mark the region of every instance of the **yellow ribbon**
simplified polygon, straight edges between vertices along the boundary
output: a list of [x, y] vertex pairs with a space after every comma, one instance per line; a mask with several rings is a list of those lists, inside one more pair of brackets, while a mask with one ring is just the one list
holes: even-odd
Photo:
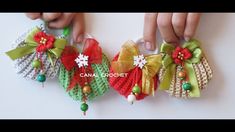
[[[154, 81], [153, 77], [157, 74], [161, 66], [161, 64], [162, 58], [160, 54], [155, 54], [153, 55], [149, 55], [145, 56], [145, 60], [148, 62], [143, 66], [142, 71], [142, 93], [146, 94], [150, 94], [154, 95]], [[135, 68], [134, 63], [134, 56], [135, 56], [139, 55], [139, 51], [136, 45], [133, 41], [127, 41], [122, 47], [122, 48], [119, 54], [118, 60], [111, 63], [111, 66], [114, 71], [115, 72], [120, 73], [124, 73], [129, 71]]]

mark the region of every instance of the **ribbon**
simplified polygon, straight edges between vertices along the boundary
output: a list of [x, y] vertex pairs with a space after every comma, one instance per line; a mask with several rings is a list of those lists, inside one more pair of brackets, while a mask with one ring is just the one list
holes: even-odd
[[[194, 39], [184, 43], [181, 47], [188, 50], [192, 53], [192, 57], [183, 61], [182, 64], [184, 67], [187, 73], [189, 78], [189, 82], [191, 83], [192, 87], [192, 89], [189, 94], [192, 97], [200, 97], [200, 91], [197, 80], [195, 72], [192, 64], [195, 64], [201, 61], [202, 54], [202, 50], [199, 46], [200, 42]], [[160, 89], [163, 90], [168, 90], [170, 86], [170, 85], [173, 75], [176, 71], [176, 64], [173, 59], [172, 56], [173, 51], [176, 49], [173, 45], [167, 43], [163, 43], [161, 46], [161, 51], [164, 55], [162, 59], [162, 64], [165, 70], [165, 74], [163, 75], [163, 79], [160, 83]]]
[[[48, 56], [49, 60], [52, 65], [54, 65], [53, 61], [53, 57], [58, 58], [59, 58], [67, 42], [65, 39], [58, 39], [58, 38], [54, 40], [54, 36], [50, 35], [45, 35], [45, 33], [41, 31], [38, 27], [37, 27], [32, 30], [32, 31], [26, 38], [24, 43], [26, 44], [22, 47], [19, 47], [14, 49], [7, 52], [5, 53], [13, 60], [20, 58], [26, 55], [30, 54], [34, 52], [46, 52]], [[45, 37], [48, 37], [49, 40], [46, 40], [49, 42], [47, 42], [48, 44], [43, 45], [36, 40], [40, 39], [38, 37], [38, 35], [41, 35]]]
[[83, 54], [87, 56], [88, 56], [88, 66], [84, 67], [84, 66], [79, 68], [75, 60], [78, 57], [79, 53], [77, 49], [75, 47], [71, 46], [66, 46], [61, 56], [61, 61], [64, 66], [66, 70], [70, 71], [74, 71], [74, 73], [69, 85], [67, 89], [67, 91], [73, 90], [72, 89], [78, 84], [82, 87], [86, 85], [84, 84], [91, 82], [93, 78], [93, 76], [85, 77], [87, 76], [81, 76], [81, 74], [86, 74], [93, 75], [93, 70], [91, 66], [91, 64], [101, 64], [102, 62], [102, 50], [98, 43], [95, 39], [89, 38], [85, 40], [85, 42], [84, 47], [82, 53]]
[[[119, 56], [117, 61], [113, 61], [111, 64], [113, 71], [119, 73], [124, 73], [132, 70], [137, 67], [135, 66], [134, 65], [134, 56], [138, 56], [139, 55], [139, 51], [136, 45], [133, 41], [127, 41], [122, 47], [121, 52], [120, 50]], [[154, 81], [153, 77], [156, 75], [159, 70], [161, 66], [161, 55], [159, 55], [153, 54], [155, 55], [150, 55], [144, 56], [147, 63], [143, 66], [142, 71], [142, 92], [145, 94], [150, 94], [154, 95]]]

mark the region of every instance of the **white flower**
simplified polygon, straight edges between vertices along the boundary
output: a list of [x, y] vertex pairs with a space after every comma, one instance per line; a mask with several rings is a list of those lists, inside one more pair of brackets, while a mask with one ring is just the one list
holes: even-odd
[[139, 56], [134, 56], [134, 65], [137, 66], [142, 69], [143, 67], [147, 62], [144, 57], [143, 55], [137, 55]]
[[80, 53], [79, 55], [75, 60], [75, 61], [77, 64], [79, 68], [83, 66], [88, 66], [88, 56], [84, 55]]

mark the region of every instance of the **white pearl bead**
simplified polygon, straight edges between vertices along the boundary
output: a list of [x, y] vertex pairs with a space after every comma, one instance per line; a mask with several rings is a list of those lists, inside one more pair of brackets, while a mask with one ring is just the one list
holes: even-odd
[[127, 101], [132, 104], [136, 101], [136, 96], [132, 94], [130, 94], [129, 96], [128, 94]]

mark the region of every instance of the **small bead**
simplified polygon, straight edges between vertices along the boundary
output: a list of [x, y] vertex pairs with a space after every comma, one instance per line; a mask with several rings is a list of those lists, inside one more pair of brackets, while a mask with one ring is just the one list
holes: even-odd
[[185, 71], [181, 71], [178, 73], [178, 77], [181, 78], [185, 78], [186, 74], [186, 72]]
[[35, 68], [39, 68], [41, 66], [41, 62], [37, 59], [32, 62], [32, 66]]
[[130, 94], [129, 96], [128, 94], [127, 101], [132, 104], [136, 101], [136, 96], [132, 94]]
[[85, 85], [82, 90], [84, 94], [89, 94], [91, 91], [91, 87], [89, 85]]
[[134, 94], [137, 98], [139, 95], [138, 93], [134, 93]]
[[86, 103], [82, 103], [80, 107], [80, 109], [84, 112], [88, 110], [88, 105]]
[[140, 94], [140, 87], [137, 85], [135, 85], [132, 90], [133, 94], [134, 93]]
[[191, 90], [191, 86], [192, 87], [190, 83], [186, 82], [188, 83], [183, 83], [182, 88], [187, 91], [187, 90]]
[[37, 77], [37, 81], [41, 82], [45, 82], [46, 80], [46, 76], [43, 74], [39, 74]]

